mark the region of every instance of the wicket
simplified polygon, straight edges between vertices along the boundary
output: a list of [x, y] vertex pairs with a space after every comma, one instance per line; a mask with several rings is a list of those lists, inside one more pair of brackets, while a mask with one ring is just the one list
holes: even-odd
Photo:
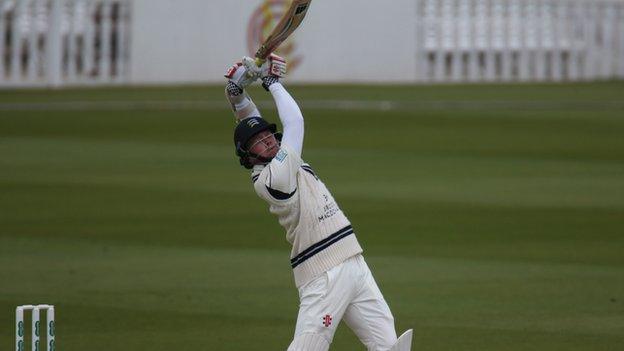
[[25, 329], [24, 328], [24, 310], [32, 310], [32, 351], [39, 351], [40, 327], [40, 310], [46, 310], [46, 317], [47, 335], [46, 339], [47, 343], [47, 351], [55, 351], [55, 324], [54, 305], [39, 304], [41, 305], [21, 305], [16, 308], [16, 351], [25, 351], [24, 340]]

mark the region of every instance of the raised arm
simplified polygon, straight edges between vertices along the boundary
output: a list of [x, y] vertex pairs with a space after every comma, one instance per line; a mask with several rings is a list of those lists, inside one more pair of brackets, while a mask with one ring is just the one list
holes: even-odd
[[300, 158], [302, 153], [304, 134], [304, 119], [301, 110], [296, 102], [284, 87], [275, 77], [265, 77], [263, 80], [263, 86], [271, 93], [276, 104], [283, 129], [283, 133], [282, 144], [289, 146]]
[[243, 119], [251, 117], [261, 117], [260, 113], [256, 106], [250, 97], [243, 89], [239, 87], [231, 81], [229, 81], [226, 86], [225, 93], [226, 97], [229, 101], [237, 122]]
[[244, 61], [253, 59], [245, 57], [242, 64], [238, 63], [229, 68], [225, 76], [228, 80], [225, 90], [226, 97], [229, 101], [237, 122], [243, 119], [251, 117], [262, 117], [259, 111], [248, 94], [244, 90], [244, 88], [254, 82], [257, 78], [257, 74], [253, 73], [250, 75], [244, 63], [250, 64]]

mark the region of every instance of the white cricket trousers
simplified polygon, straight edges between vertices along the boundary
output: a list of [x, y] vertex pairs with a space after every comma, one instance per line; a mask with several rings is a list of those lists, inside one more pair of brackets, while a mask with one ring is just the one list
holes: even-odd
[[293, 351], [308, 351], [327, 350], [333, 339], [336, 330], [341, 320], [345, 321], [347, 325], [370, 351], [389, 350], [397, 341], [393, 316], [362, 255], [359, 254], [350, 258], [299, 288], [300, 305], [294, 339], [288, 350]]

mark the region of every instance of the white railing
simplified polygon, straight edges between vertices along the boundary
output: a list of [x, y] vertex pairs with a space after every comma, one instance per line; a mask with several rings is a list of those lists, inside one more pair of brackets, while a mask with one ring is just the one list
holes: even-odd
[[129, 57], [129, 29], [130, 11], [129, 0], [0, 0], [0, 87], [83, 85], [94, 84], [113, 84], [126, 82], [128, 77]]
[[624, 78], [624, 2], [617, 0], [419, 0], [417, 7], [417, 80], [422, 82], [535, 81], [568, 81]]
[[[305, 23], [292, 39], [303, 64], [289, 74], [289, 80], [299, 82], [376, 82], [399, 83], [428, 82], [470, 82], [563, 81], [624, 79], [624, 0], [342, 0], [314, 2]], [[148, 84], [221, 83], [223, 68], [246, 51], [246, 25], [258, 6], [278, 3], [268, 0], [0, 0], [0, 87], [89, 85], [94, 84]], [[348, 24], [335, 13], [353, 13]], [[384, 53], [385, 69], [379, 69], [379, 54]], [[345, 57], [329, 65], [326, 58], [330, 57]], [[214, 35], [221, 32], [228, 27], [227, 35]]]

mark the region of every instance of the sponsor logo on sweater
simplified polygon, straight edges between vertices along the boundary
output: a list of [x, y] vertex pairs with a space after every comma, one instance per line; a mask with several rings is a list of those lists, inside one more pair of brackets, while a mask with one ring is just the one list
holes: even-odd
[[332, 201], [333, 202], [329, 202], [323, 206], [323, 211], [322, 215], [318, 216], [318, 220], [321, 224], [324, 220], [329, 218], [335, 215], [340, 210], [337, 205], [336, 202]]
[[286, 151], [284, 149], [280, 149], [276, 156], [275, 155], [275, 159], [279, 161], [279, 162], [283, 162], [287, 156], [288, 155]]

